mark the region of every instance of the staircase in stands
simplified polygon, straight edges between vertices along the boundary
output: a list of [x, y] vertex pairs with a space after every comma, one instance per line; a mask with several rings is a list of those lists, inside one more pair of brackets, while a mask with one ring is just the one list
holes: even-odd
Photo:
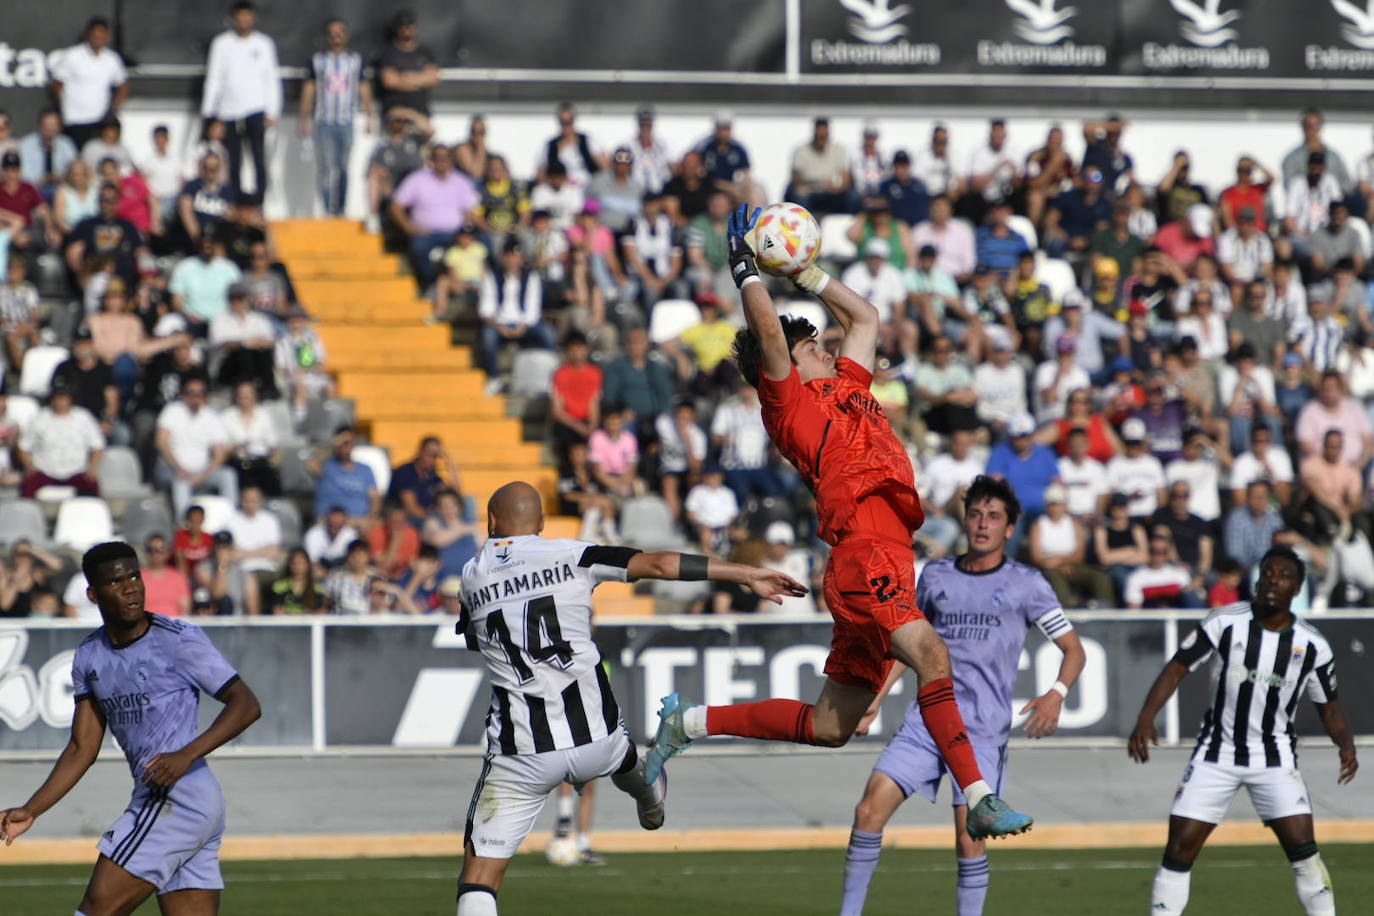
[[[414, 279], [402, 272], [402, 258], [384, 251], [380, 236], [365, 233], [361, 223], [345, 220], [289, 220], [272, 224], [279, 256], [288, 268], [301, 303], [315, 319], [327, 353], [327, 367], [336, 377], [339, 397], [353, 400], [359, 429], [373, 444], [388, 448], [394, 465], [412, 456], [424, 435], [439, 436], [460, 468], [462, 487], [482, 511], [491, 493], [510, 480], [523, 479], [541, 490], [548, 515], [545, 536], [577, 537], [579, 520], [557, 516], [556, 472], [543, 462], [541, 444], [522, 441], [521, 421], [508, 415], [505, 397], [484, 394], [485, 374], [474, 367], [470, 348], [452, 345], [449, 326], [423, 324], [431, 306], [417, 296]], [[610, 583], [596, 590], [596, 612], [605, 615], [639, 615], [653, 613], [652, 598], [635, 597], [630, 586]]]

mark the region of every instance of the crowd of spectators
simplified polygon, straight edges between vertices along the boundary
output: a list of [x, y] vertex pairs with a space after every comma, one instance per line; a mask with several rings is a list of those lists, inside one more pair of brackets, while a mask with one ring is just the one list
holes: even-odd
[[[729, 358], [742, 317], [726, 264], [725, 221], [733, 206], [762, 203], [764, 178], [826, 223], [823, 266], [871, 301], [884, 319], [872, 391], [912, 454], [928, 515], [916, 543], [923, 560], [960, 550], [961, 494], [979, 472], [1009, 479], [1025, 509], [1012, 548], [1045, 571], [1065, 606], [1210, 607], [1245, 593], [1258, 559], [1273, 542], [1296, 546], [1314, 570], [1303, 601], [1314, 607], [1359, 601], [1373, 588], [1374, 326], [1367, 210], [1374, 195], [1374, 155], [1349, 165], [1323, 141], [1321, 112], [1303, 111], [1293, 147], [1240, 156], [1228, 187], [1198, 184], [1189, 150], [1180, 148], [1163, 176], [1137, 174], [1124, 119], [1115, 114], [1080, 125], [1086, 152], [1072, 157], [1058, 124], [1026, 155], [996, 118], [965, 160], [954, 158], [949, 127], [936, 125], [923, 149], [885, 149], [880, 123], [866, 122], [852, 151], [821, 116], [784, 175], [755, 176], [728, 112], [717, 113], [698, 143], [672, 150], [655, 129], [655, 111], [640, 107], [621, 142], [588, 134], [565, 103], [533, 174], [518, 174], [479, 114], [458, 143], [435, 137], [429, 98], [441, 75], [410, 13], [395, 15], [381, 56], [366, 63], [341, 19], [328, 23], [300, 95], [299, 130], [312, 139], [323, 211], [340, 215], [351, 176], [365, 183], [369, 228], [409, 260], [419, 292], [475, 351], [490, 393], [512, 390], [512, 349], [558, 351], [547, 385], [547, 436], [565, 512], [581, 517], [583, 537], [617, 541], [634, 502], [662, 506], [664, 535], [697, 550], [775, 566], [813, 584], [823, 559], [808, 492], [769, 443], [753, 392]], [[428, 438], [382, 494], [351, 426], [336, 429], [307, 469], [318, 480], [299, 544], [287, 541], [273, 503], [282, 499], [281, 446], [332, 391], [325, 351], [276, 251], [259, 203], [269, 182], [263, 139], [283, 111], [275, 48], [243, 1], [210, 47], [203, 101], [204, 133], [188, 166], [157, 127], [148, 159], [136, 162], [120, 141], [126, 74], [101, 19], [53, 64], [55, 107], [18, 139], [0, 112], [0, 320], [9, 393], [34, 347], [70, 346], [42, 408], [3, 412], [0, 482], [29, 499], [57, 487], [97, 494], [104, 452], [128, 447], [169, 501], [179, 526], [141, 544], [178, 612], [423, 611], [449, 607], [457, 572], [480, 538], [444, 445]], [[18, 542], [0, 585], [0, 613], [41, 613], [55, 603], [37, 599], [63, 559]], [[356, 115], [381, 127], [364, 175], [347, 175]], [[235, 505], [232, 521], [208, 535], [201, 495], [211, 491]], [[759, 610], [749, 595], [721, 591], [696, 602], [697, 610]], [[833, 352], [840, 332], [821, 323], [820, 342]], [[818, 609], [819, 595], [789, 602], [787, 611]], [[79, 613], [85, 600], [68, 587], [62, 603]], [[779, 299], [799, 299], [779, 280]]]

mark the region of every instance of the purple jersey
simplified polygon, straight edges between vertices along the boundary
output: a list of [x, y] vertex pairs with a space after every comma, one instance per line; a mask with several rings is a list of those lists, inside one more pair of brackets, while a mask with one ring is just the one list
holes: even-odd
[[[922, 572], [916, 590], [917, 605], [948, 645], [957, 701], [967, 730], [975, 743], [986, 742], [999, 747], [1006, 742], [1010, 732], [1012, 695], [1028, 628], [1047, 614], [1060, 610], [1060, 603], [1040, 571], [1008, 559], [994, 569], [983, 573], [962, 572], [951, 558], [929, 563]], [[913, 702], [906, 715], [908, 724], [920, 725], [920, 712]]]
[[[180, 750], [198, 735], [198, 712], [200, 691], [219, 697], [239, 676], [198, 627], [149, 613], [150, 625], [142, 637], [121, 647], [112, 646], [103, 627], [82, 641], [73, 659], [72, 678], [76, 702], [88, 698], [102, 710], [108, 726], [128, 760], [136, 782], [149, 761], [158, 754]], [[203, 758], [192, 764], [191, 772], [206, 766]]]

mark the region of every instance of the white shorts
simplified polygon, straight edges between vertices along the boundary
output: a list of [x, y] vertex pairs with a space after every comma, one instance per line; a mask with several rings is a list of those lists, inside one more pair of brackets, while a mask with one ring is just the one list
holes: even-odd
[[1245, 787], [1262, 822], [1266, 823], [1283, 818], [1312, 813], [1309, 794], [1301, 773], [1294, 767], [1239, 767], [1193, 760], [1186, 768], [1169, 814], [1216, 825], [1223, 820], [1232, 799], [1240, 788]]
[[629, 769], [638, 761], [635, 749], [623, 727], [609, 736], [576, 748], [523, 755], [486, 755], [466, 819], [465, 840], [470, 842], [479, 857], [505, 859], [512, 857], [533, 827], [550, 792], [564, 782], [570, 782], [579, 789], [589, 781]]

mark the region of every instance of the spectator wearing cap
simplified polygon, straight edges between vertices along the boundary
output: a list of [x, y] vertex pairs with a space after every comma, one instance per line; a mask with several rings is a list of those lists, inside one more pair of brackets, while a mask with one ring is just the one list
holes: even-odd
[[1048, 202], [1073, 185], [1077, 176], [1076, 166], [1064, 147], [1064, 133], [1061, 125], [1053, 124], [1048, 130], [1044, 145], [1027, 156], [1023, 170], [1026, 208], [1025, 216], [1035, 225], [1040, 225]]
[[1346, 394], [1345, 382], [1340, 373], [1332, 369], [1323, 372], [1317, 390], [1317, 397], [1304, 407], [1298, 417], [1295, 433], [1301, 453], [1305, 457], [1321, 454], [1325, 448], [1325, 435], [1330, 430], [1340, 430], [1343, 434], [1340, 461], [1353, 467], [1362, 468], [1374, 457], [1374, 436], [1369, 419], [1357, 401]]
[[1105, 179], [1102, 171], [1094, 167], [1085, 167], [1082, 174], [1083, 182], [1081, 187], [1076, 187], [1062, 193], [1052, 201], [1046, 213], [1041, 245], [1051, 257], [1075, 256], [1080, 258], [1088, 251], [1093, 234], [1110, 224], [1112, 204], [1107, 192]]
[[[1283, 223], [1284, 232], [1293, 240], [1295, 252], [1301, 257], [1307, 254], [1307, 239], [1326, 225], [1330, 218], [1332, 204], [1344, 198], [1341, 181], [1326, 170], [1331, 153], [1318, 150], [1309, 152], [1304, 172], [1285, 179], [1285, 217]], [[1285, 160], [1285, 176], [1287, 173], [1287, 160]]]
[[911, 157], [905, 150], [899, 150], [893, 156], [890, 175], [879, 183], [875, 196], [885, 199], [893, 218], [908, 227], [913, 227], [928, 218], [931, 198], [925, 184], [913, 175]]
[[348, 513], [343, 506], [331, 506], [327, 512], [319, 516], [311, 527], [307, 529], [303, 537], [303, 546], [312, 564], [324, 571], [339, 567], [344, 561], [348, 546], [359, 537], [358, 531], [349, 521]]
[[863, 257], [846, 268], [841, 277], [841, 282], [867, 301], [878, 311], [879, 318], [884, 323], [904, 318], [907, 290], [901, 268], [890, 259], [895, 240], [899, 249], [905, 250], [899, 240], [880, 237], [875, 235], [868, 238], [861, 248]]
[[[415, 458], [394, 468], [386, 497], [387, 502], [401, 505], [412, 524], [419, 526], [434, 509], [439, 495], [443, 490], [451, 488], [460, 493], [458, 466], [437, 436], [428, 436], [420, 441]], [[441, 465], [444, 473], [440, 474]]]
[[1129, 500], [1128, 513], [1132, 519], [1143, 520], [1152, 515], [1164, 500], [1165, 476], [1161, 461], [1148, 450], [1146, 423], [1142, 419], [1134, 417], [1122, 424], [1121, 433], [1124, 449], [1123, 454], [1115, 455], [1106, 465], [1108, 484], [1112, 492], [1126, 495]]
[[1268, 228], [1266, 217], [1267, 196], [1274, 179], [1273, 174], [1249, 155], [1242, 155], [1237, 159], [1235, 183], [1222, 191], [1218, 198], [1218, 208], [1222, 225], [1228, 228], [1238, 228], [1244, 210], [1249, 210], [1259, 232], [1267, 236]]
[[1350, 261], [1355, 274], [1362, 274], [1366, 261], [1363, 240], [1352, 224], [1348, 205], [1343, 198], [1331, 201], [1328, 210], [1328, 218], [1324, 226], [1309, 233], [1306, 238], [1306, 247], [1313, 275], [1321, 277], [1330, 276], [1336, 265], [1345, 260]]
[[1012, 210], [1010, 201], [1004, 197], [988, 203], [986, 223], [978, 229], [975, 237], [976, 251], [979, 262], [984, 263], [1004, 279], [1010, 275], [1023, 253], [1030, 250], [1030, 246], [1022, 235], [1012, 229], [1008, 223]]
[[1272, 545], [1275, 535], [1286, 528], [1282, 516], [1272, 503], [1273, 488], [1269, 481], [1261, 478], [1251, 481], [1245, 488], [1243, 501], [1238, 501], [1226, 517], [1223, 538], [1224, 553], [1248, 571], [1255, 566]]
[[432, 253], [435, 248], [448, 246], [459, 228], [471, 220], [479, 199], [472, 180], [454, 168], [450, 148], [437, 144], [431, 151], [431, 167], [411, 172], [392, 195], [389, 211], [394, 221], [409, 237], [409, 250], [412, 267], [423, 290], [428, 290], [438, 273]]
[[601, 221], [613, 232], [618, 234], [624, 232], [639, 213], [645, 189], [634, 173], [634, 155], [629, 147], [621, 146], [616, 149], [610, 159], [610, 167], [597, 173], [589, 182], [585, 192], [588, 199], [595, 199], [601, 207]]
[[[559, 129], [557, 134], [547, 142], [541, 168], [541, 176], [546, 182], [560, 165], [566, 179], [579, 190], [585, 187], [592, 177], [607, 166], [606, 156], [595, 147], [588, 135], [577, 130], [575, 107], [570, 103], [564, 102], [557, 107], [556, 114]], [[576, 213], [580, 206], [570, 211]]]
[[1148, 542], [1146, 564], [1138, 567], [1126, 578], [1123, 587], [1123, 598], [1127, 608], [1134, 610], [1144, 608], [1195, 608], [1204, 606], [1205, 600], [1196, 588], [1201, 584], [1194, 579], [1187, 567], [1178, 562], [1175, 547], [1166, 528], [1151, 532]]
[[697, 424], [695, 407], [692, 401], [682, 401], [675, 405], [671, 413], [660, 414], [653, 427], [659, 443], [659, 489], [675, 521], [681, 518], [683, 496], [698, 479], [707, 456], [708, 440], [705, 431]]
[[638, 108], [635, 114], [638, 131], [623, 146], [628, 147], [632, 154], [632, 178], [646, 191], [661, 191], [673, 175], [672, 163], [665, 144], [654, 132], [655, 113], [652, 107], [646, 105]]
[[899, 271], [905, 270], [915, 259], [915, 250], [912, 246], [912, 235], [906, 224], [893, 218], [889, 202], [885, 197], [873, 195], [865, 198], [862, 218], [854, 220], [847, 231], [847, 236], [866, 256], [872, 241], [877, 240], [885, 243], [887, 247], [884, 258]]
[[159, 457], [155, 474], [159, 486], [170, 488], [174, 513], [183, 515], [193, 495], [208, 486], [230, 501], [237, 501], [238, 487], [236, 475], [226, 464], [229, 456], [228, 435], [217, 413], [206, 406], [208, 383], [204, 376], [192, 376], [184, 382], [178, 399], [167, 404], [158, 416], [155, 443]]
[[1006, 480], [1012, 487], [1022, 505], [1024, 513], [1008, 543], [1007, 556], [1016, 556], [1021, 540], [1029, 526], [1045, 509], [1045, 493], [1050, 484], [1058, 481], [1058, 461], [1053, 451], [1035, 441], [1035, 420], [1028, 414], [1023, 413], [1012, 419], [1008, 426], [1008, 439], [993, 446], [987, 462], [986, 473]]
[[357, 433], [350, 425], [336, 431], [332, 444], [332, 455], [312, 469], [317, 474], [313, 515], [321, 517], [334, 506], [343, 507], [352, 525], [366, 531], [378, 517], [381, 501], [374, 473], [366, 464], [353, 460], [353, 450], [357, 441]]
[[535, 212], [547, 212], [553, 229], [563, 232], [571, 228], [577, 215], [584, 209], [586, 198], [583, 186], [573, 182], [569, 170], [559, 161], [544, 168], [542, 179], [531, 191], [531, 206]]
[[182, 187], [177, 197], [176, 208], [181, 228], [192, 249], [198, 251], [206, 238], [215, 236], [227, 219], [232, 203], [234, 191], [227, 181], [224, 162], [218, 153], [209, 152], [197, 162], [197, 175]]
[[458, 307], [466, 312], [475, 308], [483, 280], [487, 273], [490, 253], [486, 245], [479, 239], [475, 225], [466, 224], [458, 229], [452, 246], [448, 248], [443, 257], [444, 270], [436, 278], [433, 302], [434, 310], [430, 319], [431, 323], [454, 319], [455, 297]]
[[1076, 340], [1070, 333], [1062, 333], [1055, 338], [1054, 357], [1039, 364], [1033, 373], [1031, 387], [1035, 415], [1041, 423], [1057, 420], [1064, 416], [1068, 399], [1073, 392], [1088, 389], [1091, 382], [1088, 372], [1080, 363]]
[[505, 156], [489, 154], [486, 160], [486, 167], [477, 187], [481, 202], [475, 212], [476, 225], [485, 236], [485, 243], [489, 249], [499, 248], [510, 237], [528, 225], [532, 208], [526, 183], [513, 180]]
[[1256, 209], [1244, 206], [1239, 212], [1234, 225], [1222, 232], [1217, 243], [1217, 256], [1223, 277], [1232, 287], [1232, 300], [1241, 302], [1243, 284], [1259, 281], [1272, 281], [1274, 256], [1273, 244], [1266, 233], [1260, 228]]
[[718, 464], [708, 464], [703, 468], [701, 481], [689, 490], [684, 506], [689, 527], [695, 542], [707, 555], [727, 553], [730, 541], [730, 530], [739, 516], [740, 507], [734, 493], [725, 483], [725, 470]]
[[857, 208], [858, 200], [854, 191], [848, 151], [831, 139], [829, 118], [819, 117], [813, 120], [813, 133], [809, 142], [795, 149], [792, 156], [789, 182], [784, 195], [786, 199], [797, 202], [818, 216], [834, 213], [853, 213]]
[[566, 335], [563, 342], [563, 362], [554, 372], [551, 381], [551, 421], [554, 455], [563, 463], [568, 449], [573, 443], [585, 443], [600, 423], [603, 377], [602, 369], [589, 361], [590, 350], [586, 336], [574, 329]]
[[1338, 189], [1343, 192], [1352, 187], [1349, 170], [1338, 152], [1325, 143], [1322, 135], [1324, 116], [1318, 109], [1308, 108], [1303, 111], [1300, 118], [1302, 142], [1286, 154], [1281, 164], [1281, 173], [1284, 186], [1288, 187], [1294, 179], [1303, 177], [1314, 153], [1321, 155]]
[[1146, 241], [1130, 231], [1130, 209], [1126, 204], [1119, 202], [1112, 206], [1109, 225], [1095, 232], [1090, 239], [1089, 250], [1094, 271], [1109, 260], [1116, 269], [1116, 294], [1120, 293], [1124, 279], [1136, 273], [1140, 267], [1139, 262], [1146, 249]]
[[523, 249], [511, 238], [502, 252], [499, 271], [484, 275], [478, 303], [478, 315], [482, 323], [480, 338], [482, 366], [489, 376], [489, 383], [498, 380], [500, 351], [507, 344], [552, 350], [555, 346], [551, 331], [542, 323], [543, 287], [539, 274], [525, 265]]
[[1231, 364], [1223, 366], [1218, 374], [1218, 403], [1229, 424], [1231, 442], [1237, 447], [1249, 441], [1251, 429], [1257, 424], [1267, 425], [1275, 436], [1282, 436], [1282, 418], [1277, 403], [1273, 370], [1258, 361], [1256, 349], [1249, 343], [1243, 342], [1232, 351]]
[[926, 244], [917, 251], [915, 263], [903, 273], [910, 303], [914, 310], [913, 319], [918, 322], [920, 332], [929, 337], [941, 336], [946, 326], [946, 314], [952, 312], [965, 321], [960, 291], [954, 276], [938, 266], [938, 251], [934, 246]]
[[226, 139], [229, 157], [229, 180], [235, 188], [242, 188], [242, 142], [247, 139], [254, 165], [255, 190], [264, 196], [269, 184], [265, 145], [265, 131], [275, 125], [281, 113], [282, 93], [275, 42], [270, 37], [256, 30], [256, 13], [253, 4], [244, 0], [237, 0], [230, 9], [230, 29], [216, 36], [210, 43], [201, 108], [201, 117], [219, 119], [229, 128]]
[[22, 428], [18, 446], [18, 457], [25, 472], [19, 494], [26, 499], [32, 499], [40, 488], [51, 485], [73, 487], [80, 495], [96, 496], [100, 493], [97, 481], [98, 468], [106, 442], [95, 419], [85, 410], [74, 405], [72, 391], [60, 383], [52, 388], [47, 406], [43, 408]]
[[949, 154], [949, 130], [945, 125], [937, 123], [932, 127], [929, 145], [915, 154], [912, 164], [913, 175], [924, 184], [931, 197], [947, 196], [952, 200], [962, 195], [964, 188], [959, 170], [955, 169]]
[[1183, 451], [1180, 457], [1168, 463], [1165, 468], [1166, 481], [1171, 489], [1171, 500], [1175, 484], [1186, 484], [1189, 493], [1188, 511], [1207, 523], [1209, 528], [1219, 522], [1221, 515], [1222, 474], [1232, 468], [1232, 461], [1226, 450], [1221, 448], [1200, 429], [1191, 427], [1185, 434]]
[[989, 428], [995, 440], [1005, 436], [1007, 425], [1013, 417], [1028, 410], [1026, 376], [1024, 369], [1013, 361], [1014, 345], [1011, 336], [999, 327], [986, 329], [991, 358], [979, 364], [973, 370], [973, 387], [976, 397], [976, 412], [981, 423]]
[[714, 115], [712, 133], [698, 144], [696, 148], [701, 153], [703, 165], [718, 187], [728, 190], [734, 200], [738, 202], [753, 202], [755, 194], [751, 179], [751, 162], [746, 149], [733, 136], [732, 124], [733, 116], [729, 111], [721, 110]]
[[651, 315], [653, 304], [662, 299], [675, 297], [682, 289], [683, 254], [681, 235], [666, 209], [663, 197], [647, 191], [643, 201], [643, 213], [634, 219], [631, 231], [622, 238], [626, 273], [635, 284], [637, 297], [646, 316]]
[[430, 114], [430, 95], [432, 88], [441, 82], [436, 58], [418, 39], [418, 30], [414, 14], [407, 10], [399, 10], [392, 17], [389, 28], [388, 44], [375, 61], [380, 106], [384, 118], [394, 114], [414, 120], [427, 120]]
[[912, 230], [911, 243], [918, 250], [928, 245], [936, 249], [936, 267], [955, 278], [956, 282], [963, 283], [968, 281], [976, 264], [976, 246], [972, 227], [965, 220], [953, 216], [953, 204], [948, 198], [936, 196], [931, 200], [928, 219], [916, 225]]
[[280, 523], [275, 514], [263, 507], [263, 490], [250, 485], [241, 491], [239, 508], [229, 517], [226, 530], [232, 535], [236, 562], [245, 580], [244, 598], [245, 610], [250, 615], [259, 615], [264, 609], [263, 593], [277, 579], [278, 565], [282, 550], [282, 533]]
[[936, 557], [948, 555], [962, 534], [963, 496], [976, 477], [982, 474], [987, 464], [987, 451], [976, 446], [974, 430], [957, 429], [950, 435], [948, 449], [935, 454], [924, 466], [921, 475], [924, 483], [923, 504], [926, 514], [926, 520], [917, 536], [928, 543]]
[[1083, 295], [1076, 290], [1071, 290], [1063, 297], [1060, 314], [1052, 317], [1047, 321], [1044, 329], [1045, 355], [1050, 358], [1057, 353], [1061, 336], [1068, 336], [1074, 340], [1077, 365], [1088, 374], [1095, 375], [1101, 372], [1105, 364], [1103, 349], [1104, 342], [1120, 341], [1125, 334], [1124, 326], [1112, 316], [1093, 308], [1088, 308]]
[[78, 223], [72, 230], [68, 238], [64, 253], [66, 264], [73, 274], [80, 276], [88, 259], [105, 258], [113, 262], [115, 272], [130, 288], [138, 281], [139, 261], [152, 257], [142, 233], [128, 221], [116, 215], [120, 197], [118, 186], [110, 184], [100, 186], [98, 198], [98, 212]]
[[625, 330], [623, 354], [606, 365], [604, 377], [604, 397], [607, 403], [621, 405], [625, 408], [642, 444], [651, 439], [657, 418], [671, 410], [675, 394], [674, 374], [667, 361], [652, 353], [647, 330], [641, 326], [633, 326]]
[[224, 257], [219, 242], [212, 233], [200, 236], [196, 255], [179, 261], [170, 276], [168, 290], [171, 294], [173, 308], [182, 315], [198, 335], [203, 335], [213, 319], [227, 311], [229, 307], [229, 289], [240, 282], [242, 275], [240, 269], [231, 261]]
[[144, 544], [144, 561], [141, 565], [140, 574], [145, 590], [144, 607], [148, 612], [174, 618], [189, 616], [191, 609], [191, 595], [188, 578], [169, 562], [171, 554], [166, 537], [160, 533], [148, 537]]
[[276, 397], [274, 355], [275, 338], [271, 323], [265, 315], [250, 308], [247, 288], [239, 282], [228, 288], [229, 309], [214, 316], [209, 323], [208, 340], [211, 350], [210, 364], [212, 377], [221, 385], [230, 386], [244, 380], [251, 381], [268, 400]]
[[766, 550], [761, 566], [780, 572], [812, 587], [808, 593], [800, 597], [783, 596], [782, 605], [775, 605], [771, 602], [760, 602], [760, 609], [765, 613], [790, 614], [814, 614], [818, 612], [814, 596], [821, 590], [818, 581], [818, 565], [814, 556], [809, 550], [798, 546], [792, 525], [786, 521], [779, 520], [770, 523], [764, 534]]
[[422, 148], [433, 132], [428, 119], [415, 112], [413, 118], [400, 108], [385, 112], [382, 119], [384, 134], [370, 154], [367, 170], [368, 200], [368, 232], [380, 231], [382, 217], [388, 212], [390, 198], [395, 189], [401, 185], [406, 177], [424, 167]]
[[367, 541], [359, 539], [352, 542], [348, 547], [343, 565], [331, 571], [325, 578], [324, 587], [325, 608], [331, 614], [359, 615], [368, 614], [370, 606], [369, 592], [376, 575], [371, 566], [371, 553]]
[[728, 192], [716, 190], [709, 196], [706, 212], [692, 218], [684, 235], [684, 245], [687, 264], [686, 272], [697, 291], [718, 296], [734, 296], [734, 285], [730, 275], [726, 227], [732, 203]]
[[102, 17], [92, 17], [86, 24], [82, 41], [57, 53], [50, 67], [49, 89], [60, 104], [64, 132], [79, 149], [96, 134], [100, 124], [122, 106], [128, 94], [127, 76], [123, 60], [109, 45], [111, 34], [108, 21]]
[[1031, 563], [1040, 570], [1050, 584], [1063, 607], [1069, 608], [1087, 605], [1103, 608], [1110, 606], [1114, 601], [1115, 591], [1112, 581], [1105, 571], [1086, 563], [1087, 537], [1082, 522], [1067, 510], [1068, 492], [1063, 484], [1055, 483], [1047, 487], [1045, 494], [1045, 511], [1030, 527], [1029, 549]]
[[1108, 193], [1115, 195], [1134, 182], [1134, 158], [1125, 150], [1122, 140], [1126, 124], [1120, 114], [1113, 112], [1098, 121], [1084, 121], [1082, 128], [1082, 134], [1086, 145], [1081, 168], [1085, 172], [1093, 168], [1101, 172]]
[[976, 406], [977, 396], [973, 387], [973, 375], [962, 361], [954, 359], [955, 345], [949, 337], [938, 337], [931, 343], [931, 359], [920, 362], [914, 373], [913, 384], [924, 422], [930, 431], [946, 435], [957, 429], [975, 429], [978, 425]]
[[379, 572], [388, 579], [395, 581], [407, 570], [418, 555], [421, 542], [416, 528], [409, 523], [409, 515], [405, 507], [398, 502], [388, 502], [384, 510], [382, 519], [373, 525], [367, 536], [367, 542]]
[[[42, 194], [40, 200], [50, 203], [69, 166], [79, 156], [79, 148], [71, 139], [62, 133], [62, 121], [58, 111], [46, 108], [37, 115], [36, 130], [20, 138], [17, 149], [17, 159], [12, 166], [18, 170], [15, 177], [32, 186]], [[0, 206], [12, 212], [25, 213], [5, 204], [4, 192], [0, 190]], [[7, 153], [5, 161], [9, 161]]]
[[1178, 150], [1174, 155], [1168, 171], [1156, 187], [1157, 209], [1163, 222], [1172, 222], [1186, 218], [1188, 209], [1197, 203], [1210, 204], [1206, 189], [1192, 180], [1191, 171], [1191, 158], [1186, 150]]
[[1110, 495], [1104, 463], [1090, 454], [1091, 438], [1087, 427], [1070, 428], [1066, 436], [1067, 450], [1057, 462], [1059, 476], [1067, 491], [1067, 506], [1069, 513], [1091, 526], [1096, 525], [1106, 499]]
[[1336, 367], [1337, 360], [1345, 340], [1346, 332], [1333, 312], [1330, 296], [1332, 291], [1326, 284], [1315, 284], [1307, 290], [1307, 313], [1304, 319], [1290, 328], [1290, 347], [1300, 355], [1311, 372], [1323, 373]]
[[355, 115], [361, 110], [368, 124], [372, 118], [372, 86], [364, 77], [362, 55], [349, 48], [350, 31], [346, 22], [336, 16], [325, 23], [325, 49], [312, 55], [309, 69], [302, 85], [298, 118], [298, 131], [302, 137], [314, 136], [318, 190], [326, 215], [342, 216], [347, 199], [348, 173]]

